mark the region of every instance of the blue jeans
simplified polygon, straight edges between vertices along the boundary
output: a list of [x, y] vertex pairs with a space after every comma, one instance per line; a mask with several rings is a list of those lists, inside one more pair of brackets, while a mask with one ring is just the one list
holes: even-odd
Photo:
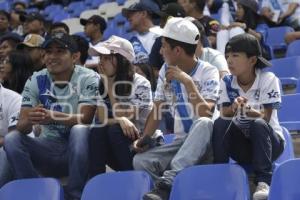
[[5, 136], [4, 148], [16, 179], [33, 178], [38, 177], [42, 173], [43, 175], [57, 177], [69, 175], [68, 183], [65, 193], [71, 199], [79, 199], [87, 178], [88, 168], [88, 146], [89, 128], [82, 125], [76, 125], [72, 127], [69, 136], [68, 141], [60, 141], [43, 137], [37, 138], [31, 138], [17, 131], [14, 131]]
[[233, 123], [230, 124], [231, 120], [225, 120], [219, 117], [214, 123], [212, 145], [213, 143], [214, 161], [216, 163], [225, 163], [229, 162], [229, 157], [233, 158], [236, 161], [241, 164], [250, 164], [253, 166], [256, 177], [256, 182], [264, 182], [270, 185], [272, 174], [272, 162], [276, 160], [280, 155], [283, 151], [284, 143], [265, 120], [261, 119], [257, 119], [252, 121], [250, 125], [250, 133], [248, 139], [237, 126]]
[[6, 153], [5, 152], [3, 148], [1, 146], [0, 151], [0, 188], [8, 182], [12, 180], [13, 180], [13, 174], [11, 168], [7, 159]]
[[96, 175], [101, 173], [105, 173], [106, 169], [106, 165], [108, 165], [115, 170], [121, 171], [124, 170], [133, 170], [132, 162], [134, 154], [135, 153], [131, 151], [130, 147], [133, 141], [124, 135], [122, 130], [119, 124], [114, 124], [116, 125], [112, 125], [99, 128], [94, 128], [91, 130], [89, 148], [90, 146], [90, 168], [89, 173], [90, 177], [96, 176]]

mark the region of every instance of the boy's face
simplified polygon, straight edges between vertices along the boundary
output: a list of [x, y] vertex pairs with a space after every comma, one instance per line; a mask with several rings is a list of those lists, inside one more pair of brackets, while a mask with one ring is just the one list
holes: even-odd
[[160, 51], [160, 53], [163, 57], [165, 62], [169, 65], [175, 65], [173, 66], [177, 65], [176, 60], [177, 60], [177, 56], [175, 54], [175, 48], [172, 49], [170, 45], [169, 45], [164, 37], [162, 37], [162, 45]]
[[237, 76], [244, 75], [248, 74], [252, 72], [257, 60], [256, 56], [254, 56], [248, 57], [246, 53], [242, 52], [229, 52], [225, 54], [225, 55], [228, 65], [228, 67], [232, 75]]

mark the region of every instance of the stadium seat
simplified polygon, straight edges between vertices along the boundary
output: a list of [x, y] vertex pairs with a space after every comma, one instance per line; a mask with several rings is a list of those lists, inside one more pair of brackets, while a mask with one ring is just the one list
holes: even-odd
[[68, 25], [68, 26], [70, 29], [70, 34], [73, 34], [78, 32], [82, 32], [84, 31], [84, 27], [80, 24], [80, 19], [78, 18], [69, 18], [62, 21], [63, 22]]
[[283, 95], [282, 98], [282, 103], [281, 108], [278, 113], [278, 117], [281, 125], [287, 128], [290, 132], [293, 131], [300, 131], [300, 114], [299, 110], [300, 94], [291, 94], [289, 95]]
[[59, 11], [57, 10], [62, 11], [63, 9], [64, 8], [60, 5], [55, 4], [47, 6], [43, 12], [43, 15], [47, 17], [49, 15], [54, 12]]
[[99, 10], [97, 9], [92, 9], [90, 10], [86, 10], [84, 11], [80, 14], [80, 18], [87, 19], [94, 15], [99, 15]]
[[105, 0], [86, 0], [85, 3], [86, 1], [86, 6], [87, 4], [90, 8], [94, 9], [98, 9], [99, 6], [105, 2], [107, 1]]
[[117, 4], [119, 3], [113, 2], [107, 2], [109, 3], [104, 3], [100, 5], [98, 9], [101, 16], [103, 15], [106, 16], [107, 19], [113, 18], [116, 15], [121, 12], [122, 7]]
[[286, 57], [296, 56], [300, 56], [300, 40], [297, 40], [289, 44], [287, 48]]
[[126, 171], [124, 172], [112, 172], [98, 175], [91, 179], [86, 185], [83, 192], [81, 200], [97, 200], [101, 199], [106, 200], [141, 200], [144, 194], [150, 191], [152, 183], [150, 177], [146, 172], [140, 171]]
[[116, 1], [120, 7], [121, 6], [125, 4], [124, 3], [127, 1], [125, 0], [116, 0]]
[[9, 11], [10, 9], [10, 2], [8, 1], [0, 1], [0, 10], [2, 10]]
[[249, 200], [249, 191], [248, 180], [247, 176], [245, 172], [239, 165], [231, 164], [216, 164], [214, 165], [202, 165], [190, 167], [180, 172], [175, 178], [170, 197], [170, 200], [185, 200], [189, 199], [198, 200]]
[[165, 134], [163, 135], [165, 144], [168, 144], [173, 142], [175, 138], [175, 134]]
[[292, 138], [288, 130], [284, 127], [282, 127], [283, 134], [286, 142], [285, 148], [281, 155], [279, 157], [274, 163], [274, 168], [278, 167], [279, 165], [288, 160], [293, 159], [295, 158], [293, 145]]
[[23, 179], [12, 181], [3, 186], [0, 190], [0, 199], [3, 200], [62, 200], [64, 199], [63, 190], [59, 183], [56, 179], [50, 178], [34, 178], [32, 179]]
[[284, 51], [287, 47], [287, 45], [284, 40], [284, 36], [289, 32], [293, 32], [294, 30], [293, 28], [286, 26], [280, 26], [282, 27], [277, 27], [269, 28], [267, 32], [266, 45], [269, 48], [270, 52], [271, 58], [275, 58], [274, 51], [277, 50], [283, 49]]
[[298, 80], [300, 77], [300, 56], [296, 56], [292, 57], [289, 57], [277, 59], [270, 60], [273, 66], [265, 69], [267, 71], [273, 72], [276, 76], [280, 78], [283, 89], [286, 87], [296, 87]]
[[271, 183], [269, 196], [268, 200], [299, 200], [300, 198], [300, 192], [299, 188], [300, 182], [300, 159], [296, 159], [294, 160], [290, 160], [286, 162], [285, 162], [278, 167], [273, 174], [272, 181]]
[[64, 11], [63, 12], [59, 12], [53, 17], [52, 21], [55, 22], [60, 22], [71, 17], [70, 14]]

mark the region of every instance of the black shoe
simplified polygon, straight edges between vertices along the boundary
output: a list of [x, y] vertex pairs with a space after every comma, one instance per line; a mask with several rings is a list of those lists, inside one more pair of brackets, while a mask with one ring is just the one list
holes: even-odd
[[166, 184], [162, 182], [158, 182], [155, 186], [155, 188], [148, 193], [147, 193], [143, 196], [143, 200], [168, 200], [170, 195], [171, 187], [172, 186], [166, 185]]

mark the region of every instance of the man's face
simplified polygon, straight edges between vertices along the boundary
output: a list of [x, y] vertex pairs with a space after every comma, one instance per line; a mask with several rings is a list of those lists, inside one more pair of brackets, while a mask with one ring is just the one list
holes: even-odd
[[55, 27], [57, 28], [53, 28], [51, 31], [51, 34], [62, 33], [68, 34], [66, 30], [62, 27]]
[[64, 48], [62, 48], [59, 44], [55, 43], [51, 43], [45, 50], [45, 56], [44, 58], [45, 64], [50, 74], [56, 75], [72, 70], [76, 59], [74, 55], [68, 49]]
[[32, 33], [36, 34], [40, 34], [44, 31], [43, 30], [44, 27], [42, 22], [38, 20], [27, 20], [26, 22], [25, 20], [24, 27], [24, 33], [27, 34]]
[[36, 68], [37, 67], [42, 65], [42, 61], [44, 53], [44, 50], [40, 48], [36, 47], [24, 47], [24, 51], [29, 53], [30, 56]]
[[175, 52], [175, 48], [172, 49], [170, 45], [169, 45], [164, 37], [162, 39], [162, 45], [160, 51], [160, 53], [163, 57], [165, 62], [169, 65], [177, 65], [176, 62], [176, 56], [174, 50]]
[[8, 29], [9, 23], [9, 22], [8, 18], [4, 15], [0, 15], [0, 31], [6, 31]]
[[7, 40], [3, 41], [0, 45], [0, 60], [4, 59], [9, 53], [9, 52], [13, 50], [13, 48]]
[[143, 15], [143, 12], [145, 11], [131, 11], [130, 13], [129, 11], [127, 18], [129, 22], [132, 29], [133, 30], [138, 30], [138, 29], [141, 25], [141, 19]]
[[84, 31], [87, 36], [90, 37], [96, 32], [99, 30], [97, 29], [100, 29], [98, 24], [94, 24], [93, 22], [87, 22], [87, 23], [84, 27]]

